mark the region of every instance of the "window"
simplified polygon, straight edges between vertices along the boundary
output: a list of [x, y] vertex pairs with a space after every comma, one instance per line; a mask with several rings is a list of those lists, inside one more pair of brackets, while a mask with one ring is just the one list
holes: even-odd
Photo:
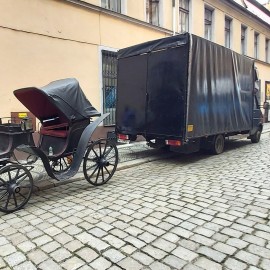
[[181, 33], [190, 31], [189, 30], [189, 0], [179, 0], [179, 32]]
[[146, 0], [146, 18], [147, 22], [151, 23], [151, 24], [159, 26], [159, 9], [160, 1], [158, 0]]
[[205, 38], [209, 40], [212, 40], [212, 26], [213, 14], [213, 10], [207, 7], [205, 9]]
[[270, 40], [266, 38], [265, 43], [265, 61], [268, 63], [270, 63]]
[[246, 46], [246, 38], [247, 40], [246, 35], [247, 31], [247, 27], [242, 25], [241, 28], [241, 53], [245, 55], [247, 53]]
[[115, 124], [115, 116], [116, 98], [117, 76], [117, 53], [112, 51], [102, 50], [102, 82], [103, 104], [103, 112], [106, 113], [111, 113], [108, 117], [104, 119], [104, 125], [106, 126]]
[[111, 10], [116, 12], [121, 13], [121, 0], [101, 0], [101, 7]]
[[257, 59], [258, 59], [259, 55], [259, 34], [255, 32], [254, 35], [254, 58]]
[[232, 19], [227, 17], [225, 17], [225, 47], [230, 48], [231, 48], [231, 29]]

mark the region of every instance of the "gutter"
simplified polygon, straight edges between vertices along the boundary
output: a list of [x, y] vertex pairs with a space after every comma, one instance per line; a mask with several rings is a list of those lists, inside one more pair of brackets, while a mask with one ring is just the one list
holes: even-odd
[[[226, 4], [224, 5], [231, 5], [232, 9], [233, 8], [237, 7], [236, 8], [244, 12], [244, 15], [247, 17], [251, 17], [257, 21], [258, 22], [262, 24], [269, 29], [266, 30], [270, 31], [269, 30], [270, 25], [259, 17], [248, 10], [244, 7], [243, 7], [235, 2], [234, 0], [220, 0]], [[268, 16], [270, 17], [270, 12], [265, 8], [261, 5], [257, 3], [257, 2], [253, 0], [249, 0], [250, 3], [255, 5], [254, 2], [256, 2], [256, 7], [257, 7]]]

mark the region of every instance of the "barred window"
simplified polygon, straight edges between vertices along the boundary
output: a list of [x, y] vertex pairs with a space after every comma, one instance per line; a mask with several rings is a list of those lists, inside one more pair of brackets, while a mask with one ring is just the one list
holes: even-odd
[[160, 1], [158, 0], [146, 0], [146, 21], [154, 25], [160, 26], [159, 25], [159, 9]]
[[181, 33], [190, 31], [189, 30], [189, 0], [179, 0], [179, 32]]
[[101, 0], [101, 7], [111, 10], [116, 12], [121, 13], [121, 0]]
[[114, 125], [115, 123], [115, 116], [116, 100], [117, 78], [117, 53], [112, 51], [102, 50], [102, 81], [103, 103], [103, 112], [106, 113], [111, 113], [108, 117], [104, 119], [104, 124], [105, 126]]
[[212, 26], [213, 14], [213, 10], [207, 7], [205, 9], [205, 38], [209, 40], [212, 40]]

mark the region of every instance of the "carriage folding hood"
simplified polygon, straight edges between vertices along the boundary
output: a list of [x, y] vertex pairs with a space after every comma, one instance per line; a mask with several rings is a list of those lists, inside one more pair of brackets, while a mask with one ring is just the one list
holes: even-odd
[[68, 78], [54, 81], [47, 85], [39, 88], [35, 87], [30, 87], [19, 89], [14, 91], [14, 94], [20, 102], [40, 120], [46, 127], [46, 120], [55, 117], [59, 118], [59, 123], [70, 123], [80, 121], [85, 119], [89, 119], [90, 117], [99, 116], [100, 114], [91, 104], [83, 92], [77, 80], [73, 78]]
[[183, 143], [191, 139], [217, 134], [225, 134], [252, 130], [253, 126], [254, 77], [254, 61], [217, 44], [191, 34], [184, 34], [148, 42], [123, 49], [118, 52], [118, 77], [116, 119], [116, 132], [120, 134], [136, 135], [141, 134], [147, 139], [157, 138], [166, 139], [179, 139]]

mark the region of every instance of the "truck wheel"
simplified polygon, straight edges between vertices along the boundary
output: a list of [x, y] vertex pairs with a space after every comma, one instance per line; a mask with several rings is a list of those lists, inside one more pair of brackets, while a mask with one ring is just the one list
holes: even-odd
[[213, 154], [217, 155], [222, 153], [224, 150], [224, 148], [225, 140], [223, 135], [220, 134], [215, 136], [213, 142], [212, 149], [211, 149]]
[[260, 140], [261, 135], [261, 131], [259, 128], [254, 135], [253, 133], [252, 137], [251, 135], [250, 138], [252, 143], [258, 143]]

